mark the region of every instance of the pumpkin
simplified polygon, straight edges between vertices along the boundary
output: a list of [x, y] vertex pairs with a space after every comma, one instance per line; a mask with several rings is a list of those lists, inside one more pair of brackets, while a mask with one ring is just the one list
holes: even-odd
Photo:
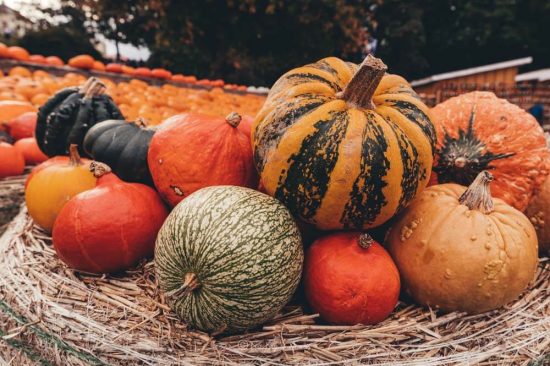
[[49, 56], [47, 57], [46, 58], [46, 62], [48, 65], [55, 66], [63, 66], [64, 64], [63, 60], [56, 56]]
[[525, 212], [534, 226], [536, 230], [541, 253], [548, 255], [550, 255], [550, 177], [548, 177], [542, 185], [538, 189], [529, 204]]
[[130, 66], [124, 65], [122, 65], [121, 68], [122, 73], [130, 75], [132, 75], [135, 69], [135, 68]]
[[8, 123], [22, 114], [26, 112], [35, 112], [36, 108], [31, 104], [27, 102], [21, 101], [5, 100], [0, 102], [0, 125]]
[[363, 234], [356, 232], [338, 232], [317, 239], [308, 250], [304, 267], [304, 286], [307, 299], [313, 310], [329, 323], [346, 325], [363, 324], [376, 324], [388, 317], [395, 307], [399, 296], [400, 286], [399, 273], [389, 254], [367, 234]]
[[38, 55], [39, 54], [35, 55], [31, 55], [29, 58], [29, 62], [33, 63], [42, 64], [46, 64], [46, 58], [42, 55]]
[[32, 73], [28, 68], [20, 66], [16, 66], [16, 67], [11, 68], [8, 74], [10, 76], [16, 76], [24, 78], [30, 78], [32, 77]]
[[133, 71], [132, 75], [134, 76], [141, 77], [151, 77], [151, 71], [149, 68], [145, 67], [139, 67], [134, 70]]
[[7, 129], [11, 136], [16, 140], [26, 138], [33, 137], [36, 126], [37, 114], [36, 112], [26, 112], [21, 114], [7, 123]]
[[98, 71], [105, 71], [106, 67], [104, 63], [100, 61], [96, 60], [97, 61], [94, 61], [92, 69]]
[[173, 74], [169, 71], [162, 68], [151, 69], [151, 76], [157, 78], [166, 79], [170, 79], [172, 75]]
[[159, 283], [168, 304], [188, 325], [203, 331], [217, 333], [226, 332], [231, 333], [252, 328], [270, 319], [288, 302], [298, 285], [302, 268], [303, 252], [299, 231], [290, 213], [281, 203], [271, 197], [251, 189], [234, 186], [217, 186], [202, 189], [192, 194], [173, 209], [158, 234], [155, 252], [155, 267]]
[[19, 61], [28, 61], [30, 57], [30, 56], [29, 52], [25, 49], [21, 47], [17, 46], [12, 46], [7, 48], [8, 57]]
[[262, 109], [257, 115], [252, 129], [255, 164], [267, 192], [284, 203], [295, 216], [322, 229], [364, 229], [379, 226], [407, 206], [426, 185], [430, 176], [435, 140], [435, 132], [429, 116], [429, 111], [405, 79], [396, 75], [385, 75], [386, 67], [382, 61], [369, 55], [360, 66], [332, 57], [287, 72], [273, 85]]
[[6, 142], [0, 141], [0, 178], [19, 175], [23, 174], [25, 166], [24, 158], [20, 151], [18, 150], [12, 145]]
[[174, 74], [176, 75], [172, 75], [171, 80], [175, 82], [185, 82], [186, 80], [184, 75], [182, 74]]
[[107, 72], [120, 73], [122, 73], [122, 65], [117, 63], [108, 63], [105, 68]]
[[139, 119], [134, 122], [127, 122], [123, 120], [108, 120], [97, 124], [88, 131], [84, 140], [84, 149], [88, 155], [94, 159], [105, 163], [110, 166], [115, 174], [120, 178], [129, 182], [136, 182], [149, 185], [153, 185], [147, 162], [147, 155], [149, 146], [152, 138], [155, 132], [154, 128], [148, 128], [143, 119]]
[[[70, 164], [71, 158], [70, 156], [55, 156], [47, 160], [32, 168], [25, 182], [25, 188], [27, 187], [30, 181], [37, 173], [52, 165], [57, 165], [66, 166]], [[84, 165], [88, 167], [91, 162], [91, 160], [84, 158], [79, 157], [80, 165]]]
[[93, 57], [89, 55], [78, 55], [68, 60], [68, 64], [69, 66], [82, 69], [91, 69], [94, 67], [94, 63], [95, 61]]
[[46, 165], [33, 174], [33, 177], [29, 179], [25, 191], [25, 199], [29, 214], [33, 218], [34, 222], [50, 233], [54, 223], [60, 211], [67, 202], [74, 196], [79, 193], [94, 187], [96, 180], [89, 170], [89, 163], [81, 162], [76, 145], [71, 145], [70, 152], [70, 159], [64, 163], [54, 162]]
[[487, 171], [482, 171], [468, 188], [451, 183], [432, 186], [425, 190], [396, 220], [387, 237], [387, 244], [401, 274], [404, 288], [419, 304], [439, 308], [445, 311], [459, 311], [474, 314], [496, 309], [517, 298], [534, 277], [538, 262], [536, 232], [529, 220], [522, 213], [498, 198], [492, 199], [489, 186], [493, 178]]
[[161, 125], [151, 141], [148, 154], [148, 163], [155, 186], [161, 195], [170, 205], [174, 206], [183, 199], [195, 191], [208, 186], [219, 185], [233, 185], [257, 188], [258, 180], [252, 160], [252, 152], [250, 144], [250, 137], [237, 128], [242, 118], [236, 113], [231, 113], [225, 119], [213, 116], [189, 113], [171, 117]]
[[5, 44], [0, 42], [0, 58], [9, 58], [9, 55], [8, 48]]
[[27, 165], [35, 165], [44, 162], [49, 158], [40, 150], [34, 137], [26, 137], [28, 138], [19, 139], [14, 145], [15, 148], [19, 150], [22, 154]]
[[91, 78], [80, 87], [72, 87], [61, 90], [39, 109], [35, 134], [40, 149], [48, 156], [67, 155], [69, 145], [74, 144], [81, 146], [87, 130], [97, 123], [110, 119], [122, 119], [122, 114], [109, 96], [105, 94], [105, 85], [96, 78]]
[[153, 189], [143, 184], [122, 182], [104, 163], [92, 162], [90, 168], [97, 180], [96, 187], [73, 197], [63, 208], [58, 216], [53, 229], [52, 239], [53, 245], [59, 257], [70, 267], [77, 270], [95, 273], [111, 273], [127, 269], [153, 254], [156, 236], [168, 213], [161, 199]]
[[524, 211], [536, 188], [542, 184], [550, 171], [550, 153], [546, 146], [543, 130], [533, 116], [517, 106], [497, 97], [493, 93], [476, 91], [451, 98], [433, 108], [432, 113], [438, 137], [433, 182], [438, 183], [454, 182], [463, 185], [469, 185], [482, 170], [490, 170], [496, 179], [491, 188], [494, 195], [521, 211]]

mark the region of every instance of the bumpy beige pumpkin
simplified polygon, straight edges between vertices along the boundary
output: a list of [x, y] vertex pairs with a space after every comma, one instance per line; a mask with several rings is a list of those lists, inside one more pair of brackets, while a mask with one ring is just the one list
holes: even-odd
[[499, 199], [492, 199], [489, 187], [492, 176], [483, 170], [468, 188], [455, 184], [445, 184], [429, 187], [398, 217], [387, 238], [389, 249], [400, 271], [405, 289], [418, 303], [449, 311], [464, 311], [470, 313], [478, 313], [498, 308], [519, 296], [534, 277], [538, 261], [536, 232], [529, 219], [520, 212]]

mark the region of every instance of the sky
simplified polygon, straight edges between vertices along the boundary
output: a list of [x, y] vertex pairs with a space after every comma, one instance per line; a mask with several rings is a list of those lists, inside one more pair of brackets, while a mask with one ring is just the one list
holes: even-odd
[[[43, 8], [49, 7], [54, 9], [59, 7], [61, 3], [57, 0], [0, 0], [0, 2], [18, 11], [23, 15], [31, 19], [35, 19], [40, 16], [40, 12], [35, 11], [37, 5]], [[150, 54], [149, 49], [142, 47], [137, 47], [127, 44], [119, 45], [120, 52], [122, 57], [135, 60], [147, 60]], [[114, 42], [107, 40], [101, 35], [96, 35], [96, 39], [97, 39], [105, 44], [106, 53], [105, 57], [116, 57], [116, 48]]]

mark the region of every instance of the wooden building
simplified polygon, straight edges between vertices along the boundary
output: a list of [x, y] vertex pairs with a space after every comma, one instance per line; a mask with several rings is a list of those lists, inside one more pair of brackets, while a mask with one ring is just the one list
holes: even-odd
[[515, 85], [519, 67], [528, 64], [532, 62], [532, 56], [518, 59], [507, 61], [476, 67], [434, 75], [418, 80], [412, 81], [411, 84], [416, 91], [421, 94], [435, 94], [440, 90], [447, 89], [450, 87], [455, 87], [464, 88], [468, 85], [492, 85], [511, 86]]

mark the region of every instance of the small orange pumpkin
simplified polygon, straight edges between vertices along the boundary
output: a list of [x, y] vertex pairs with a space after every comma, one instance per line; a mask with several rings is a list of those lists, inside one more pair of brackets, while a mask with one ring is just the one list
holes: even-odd
[[534, 226], [536, 230], [539, 243], [539, 248], [540, 252], [546, 255], [550, 255], [550, 175], [536, 192], [529, 204], [526, 210], [526, 215]]
[[82, 69], [91, 69], [94, 67], [94, 63], [95, 61], [93, 57], [89, 55], [83, 54], [85, 55], [79, 55], [72, 58], [68, 61], [69, 66]]
[[34, 137], [28, 137], [19, 140], [15, 142], [14, 147], [21, 152], [24, 157], [26, 165], [36, 165], [48, 160], [48, 157], [40, 150]]
[[134, 70], [133, 71], [132, 75], [134, 76], [141, 77], [151, 77], [151, 71], [149, 68], [145, 67], [139, 67]]
[[11, 68], [8, 74], [10, 76], [17, 76], [25, 78], [31, 78], [32, 76], [32, 74], [30, 70], [25, 67], [19, 66], [18, 66]]
[[0, 124], [4, 124], [12, 120], [17, 117], [26, 112], [36, 112], [36, 108], [31, 104], [27, 102], [20, 101], [6, 100], [2, 100], [0, 103]]
[[0, 178], [19, 175], [23, 174], [25, 166], [24, 158], [20, 151], [13, 146], [5, 142], [0, 141]]
[[5, 44], [0, 42], [0, 58], [9, 58], [9, 55], [8, 48]]
[[56, 56], [50, 56], [46, 57], [46, 62], [48, 65], [55, 66], [63, 66], [64, 64], [64, 63], [62, 59]]
[[7, 132], [16, 140], [26, 138], [33, 137], [36, 126], [37, 114], [36, 112], [28, 112], [21, 114], [6, 124]]
[[30, 56], [29, 52], [25, 49], [21, 47], [17, 46], [12, 46], [7, 48], [8, 57], [19, 61], [28, 61], [30, 57]]
[[40, 64], [46, 64], [46, 58], [42, 55], [31, 55], [29, 58], [29, 62]]
[[57, 216], [62, 208], [70, 198], [83, 191], [93, 188], [96, 182], [95, 178], [89, 170], [89, 165], [81, 162], [76, 145], [71, 145], [70, 150], [70, 160], [64, 164], [51, 164], [35, 173], [29, 181], [25, 191], [25, 198], [28, 210], [30, 215], [36, 223], [49, 232], [52, 228]]
[[[258, 183], [258, 177], [252, 161], [252, 154], [250, 136], [237, 128], [242, 118], [236, 113], [231, 113], [225, 119], [207, 115], [189, 113], [174, 116], [165, 121], [159, 128], [151, 140], [148, 155], [148, 164], [156, 187], [161, 195], [170, 205], [174, 206], [185, 197], [197, 190], [206, 187], [216, 185], [235, 185], [256, 188]], [[186, 151], [185, 155], [180, 153]]]
[[106, 67], [103, 62], [96, 60], [95, 60], [93, 64], [93, 65], [92, 69], [98, 71], [105, 71], [106, 69]]
[[106, 65], [105, 70], [108, 72], [118, 73], [122, 73], [123, 71], [123, 65], [116, 63], [110, 63]]

